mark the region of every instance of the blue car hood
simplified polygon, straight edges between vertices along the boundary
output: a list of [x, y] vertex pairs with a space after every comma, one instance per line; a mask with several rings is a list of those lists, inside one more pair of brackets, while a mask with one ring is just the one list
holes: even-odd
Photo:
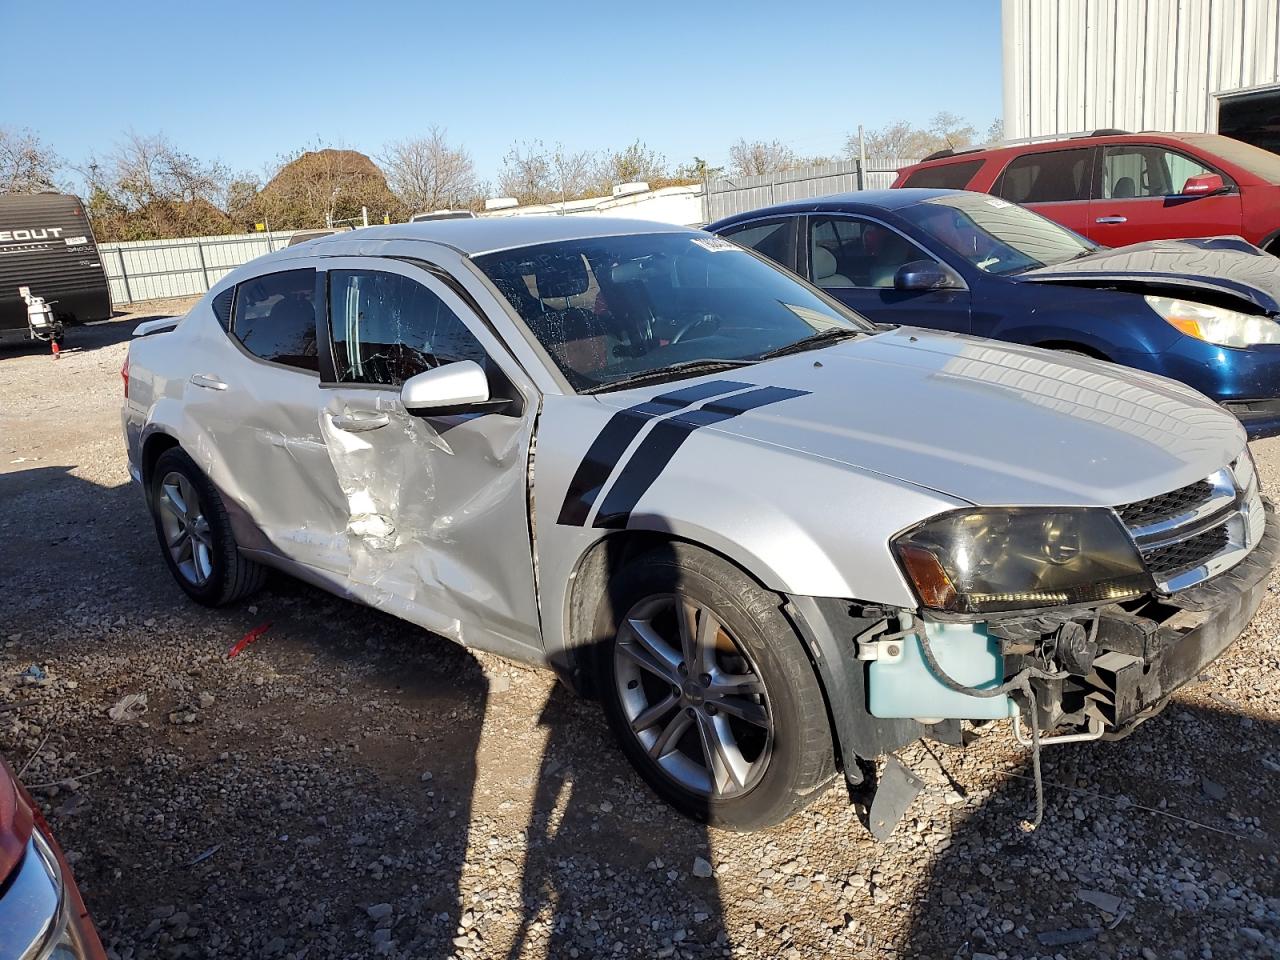
[[1237, 300], [1248, 313], [1260, 311], [1272, 315], [1280, 314], [1280, 260], [1237, 237], [1216, 237], [1202, 239], [1154, 241], [1099, 251], [1089, 256], [1052, 266], [1037, 268], [1018, 275], [1015, 279], [1034, 282], [1054, 282], [1085, 286], [1120, 286], [1130, 289], [1148, 287], [1155, 289], [1185, 288], [1188, 299], [1195, 299], [1195, 291], [1208, 291], [1216, 301], [1224, 298]]

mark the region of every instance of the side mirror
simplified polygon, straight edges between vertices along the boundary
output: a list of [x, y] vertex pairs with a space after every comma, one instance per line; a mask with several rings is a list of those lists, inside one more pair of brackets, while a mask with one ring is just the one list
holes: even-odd
[[401, 385], [401, 399], [406, 411], [420, 415], [443, 415], [475, 412], [491, 407], [488, 379], [482, 367], [474, 361], [464, 360], [445, 364], [415, 375]]
[[1187, 179], [1181, 191], [1182, 195], [1193, 196], [1206, 196], [1224, 192], [1227, 188], [1221, 176], [1217, 174], [1204, 174], [1191, 177]]
[[894, 289], [906, 291], [923, 291], [956, 288], [962, 285], [954, 274], [944, 266], [932, 260], [919, 260], [904, 264], [897, 271], [894, 278]]

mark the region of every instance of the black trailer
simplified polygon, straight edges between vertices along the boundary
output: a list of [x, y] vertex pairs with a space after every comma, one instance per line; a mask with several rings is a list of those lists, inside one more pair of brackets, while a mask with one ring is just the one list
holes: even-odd
[[31, 296], [45, 299], [60, 340], [62, 325], [85, 323], [110, 318], [112, 309], [109, 286], [90, 224], [78, 197], [53, 192], [30, 195], [0, 195], [0, 341], [33, 335], [28, 326], [28, 304], [18, 290], [27, 287]]

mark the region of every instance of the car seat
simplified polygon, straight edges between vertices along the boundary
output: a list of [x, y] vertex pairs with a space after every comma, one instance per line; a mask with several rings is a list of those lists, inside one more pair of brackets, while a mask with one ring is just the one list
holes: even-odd
[[826, 288], [846, 288], [856, 286], [851, 279], [837, 272], [837, 262], [835, 256], [825, 247], [816, 245], [812, 248], [813, 260], [812, 268], [814, 283], [819, 286]]
[[1111, 199], [1134, 198], [1136, 195], [1136, 185], [1133, 178], [1126, 176], [1115, 181], [1111, 193]]

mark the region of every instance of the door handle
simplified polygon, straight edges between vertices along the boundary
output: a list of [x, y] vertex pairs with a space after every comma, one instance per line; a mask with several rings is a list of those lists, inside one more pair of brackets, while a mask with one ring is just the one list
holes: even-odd
[[391, 420], [386, 413], [363, 413], [351, 414], [337, 414], [332, 417], [333, 424], [338, 429], [355, 433], [364, 432], [380, 428], [387, 425]]
[[190, 383], [199, 387], [221, 391], [226, 390], [228, 385], [217, 376], [213, 374], [195, 374], [190, 377]]
[[1098, 224], [1119, 224], [1127, 222], [1127, 217], [1121, 216], [1106, 216], [1097, 218], [1095, 222]]

